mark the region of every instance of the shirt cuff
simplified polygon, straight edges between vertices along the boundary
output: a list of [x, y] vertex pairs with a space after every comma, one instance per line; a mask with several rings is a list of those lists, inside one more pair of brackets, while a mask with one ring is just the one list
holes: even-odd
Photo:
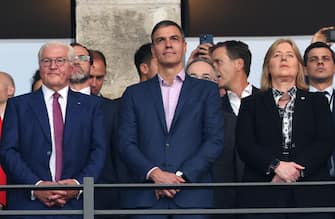
[[[31, 190], [31, 200], [36, 200], [36, 197], [34, 195], [34, 190]], [[42, 181], [43, 180], [40, 180], [36, 183], [35, 184], [36, 186], [40, 184]]]
[[[83, 190], [80, 190], [78, 194], [77, 195], [76, 199], [79, 200], [80, 197], [83, 192]], [[80, 185], [79, 180], [78, 182], [75, 178], [74, 181], [79, 185]]]
[[146, 175], [146, 179], [149, 180], [150, 179], [150, 175], [154, 170], [158, 168], [159, 167], [154, 167], [152, 168], [148, 171]]

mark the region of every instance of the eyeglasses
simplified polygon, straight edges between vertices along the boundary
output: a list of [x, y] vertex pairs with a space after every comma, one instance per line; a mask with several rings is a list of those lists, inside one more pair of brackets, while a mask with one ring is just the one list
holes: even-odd
[[59, 57], [55, 58], [46, 58], [40, 59], [40, 63], [42, 67], [47, 67], [51, 66], [52, 62], [55, 62], [56, 66], [60, 67], [64, 65], [68, 60], [69, 62], [69, 60], [63, 57]]
[[86, 55], [78, 55], [80, 56], [75, 56], [74, 59], [75, 62], [86, 62], [90, 61], [90, 56]]

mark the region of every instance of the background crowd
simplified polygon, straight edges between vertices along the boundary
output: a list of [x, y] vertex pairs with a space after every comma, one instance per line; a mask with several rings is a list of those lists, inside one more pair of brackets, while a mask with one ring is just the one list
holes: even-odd
[[[95, 183], [146, 183], [169, 184], [223, 182], [260, 182], [287, 183], [311, 181], [332, 181], [335, 176], [334, 135], [335, 125], [333, 77], [335, 72], [335, 55], [325, 34], [334, 27], [324, 27], [313, 35], [312, 41], [302, 55], [292, 39], [277, 39], [269, 48], [264, 58], [261, 80], [261, 88], [257, 88], [248, 82], [252, 53], [246, 43], [233, 40], [218, 43], [206, 42], [195, 48], [184, 66], [186, 43], [182, 28], [173, 21], [163, 20], [153, 27], [150, 43], [143, 44], [134, 54], [134, 61], [141, 82], [128, 87], [121, 98], [113, 100], [104, 97], [100, 92], [106, 75], [107, 63], [103, 53], [78, 43], [66, 44], [58, 42], [48, 42], [41, 47], [38, 56], [39, 68], [33, 78], [32, 92], [14, 98], [15, 84], [9, 73], [0, 72], [0, 155], [1, 161], [0, 184], [67, 185], [77, 185], [82, 183], [85, 176], [94, 177]], [[95, 193], [95, 209], [196, 209], [213, 208], [334, 207], [334, 187], [327, 185], [304, 188], [294, 187], [258, 187], [199, 189], [133, 189], [127, 190], [97, 189]], [[12, 190], [0, 193], [1, 208], [12, 210], [21, 209], [82, 209], [82, 190]], [[306, 214], [184, 215], [134, 215], [129, 218], [162, 218], [172, 219], [202, 218], [334, 218], [333, 213], [311, 213]], [[11, 216], [10, 218], [54, 218], [46, 216]], [[127, 218], [122, 216], [95, 216], [99, 218]], [[55, 218], [82, 218], [79, 216], [59, 216]]]

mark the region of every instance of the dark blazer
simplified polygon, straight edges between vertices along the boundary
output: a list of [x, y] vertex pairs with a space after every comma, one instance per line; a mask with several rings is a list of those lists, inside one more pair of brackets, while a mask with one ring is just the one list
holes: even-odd
[[[225, 141], [225, 147], [224, 151], [218, 159], [217, 161], [219, 167], [221, 166], [221, 170], [216, 173], [218, 173], [218, 177], [223, 179], [227, 182], [238, 182], [242, 180], [244, 165], [240, 159], [236, 150], [235, 143], [235, 133], [236, 121], [237, 117], [234, 113], [229, 100], [228, 95], [226, 95], [221, 98], [225, 116], [225, 125], [224, 130], [226, 138], [230, 138], [226, 136], [230, 136], [232, 139], [228, 141]], [[260, 90], [252, 85], [252, 96]]]
[[[4, 123], [4, 130], [1, 142], [0, 154], [2, 164], [7, 174], [9, 184], [34, 184], [41, 180], [52, 181], [49, 165], [49, 161], [52, 149], [51, 136], [48, 115], [42, 91], [41, 89], [36, 92], [12, 98], [8, 100]], [[103, 118], [99, 98], [74, 92], [69, 88], [64, 127], [63, 146], [63, 169], [61, 178], [66, 179], [75, 178], [78, 182], [83, 183], [83, 177], [87, 176], [94, 177], [95, 181], [98, 179], [104, 164], [106, 151], [106, 137], [103, 128]], [[8, 209], [60, 209], [57, 207], [48, 208], [37, 200], [32, 201], [30, 191], [20, 190], [8, 192]], [[82, 209], [82, 198], [78, 199], [73, 199], [66, 204], [62, 209]], [[32, 218], [45, 218], [45, 216], [38, 217], [36, 216]], [[62, 218], [69, 218], [69, 216], [63, 216]]]
[[[221, 99], [222, 99], [223, 108], [224, 112], [230, 113], [234, 115], [235, 115], [233, 111], [232, 107], [230, 103], [228, 95], [224, 95]], [[259, 90], [259, 89], [252, 85], [252, 94], [254, 94], [258, 92]]]
[[[266, 173], [271, 162], [276, 158], [283, 160], [281, 153], [282, 141], [282, 123], [270, 88], [268, 91], [258, 93], [243, 100], [241, 105], [236, 128], [236, 145], [241, 158], [245, 165], [243, 181], [248, 182], [271, 182], [273, 174], [267, 175]], [[327, 162], [334, 146], [334, 127], [331, 121], [331, 114], [326, 99], [319, 94], [311, 93], [298, 89], [294, 107], [293, 122], [292, 146], [294, 147], [291, 152], [289, 161], [295, 162], [305, 167], [304, 176], [299, 181], [313, 181], [328, 180], [329, 178]], [[251, 188], [241, 189], [239, 195], [239, 202], [242, 207], [279, 207], [286, 204], [279, 202], [283, 189], [254, 187]], [[290, 188], [292, 199], [295, 200], [294, 206], [320, 206], [330, 201], [326, 198], [334, 199], [328, 187], [315, 187], [302, 188]]]
[[[190, 182], [211, 182], [212, 178], [211, 173], [212, 164], [223, 149], [223, 117], [217, 85], [208, 81], [195, 79], [186, 75], [181, 91], [169, 133], [167, 130], [159, 80], [157, 76], [147, 81], [127, 88], [122, 98], [120, 117], [119, 137], [120, 141], [118, 145], [120, 154], [128, 169], [128, 182], [137, 183], [151, 182], [146, 180], [146, 174], [154, 167], [159, 167], [163, 170], [174, 173], [178, 170], [182, 171]], [[173, 200], [179, 207], [212, 207], [212, 191], [203, 189], [195, 190], [184, 189], [175, 196]], [[154, 190], [145, 190], [128, 191], [124, 197], [126, 207], [152, 207], [157, 201]]]
[[[240, 159], [236, 150], [235, 143], [235, 129], [236, 125], [237, 117], [234, 113], [229, 100], [228, 95], [225, 95], [221, 98], [224, 111], [224, 149], [223, 151], [215, 162], [213, 168], [213, 180], [215, 183], [232, 182], [240, 182], [242, 178], [243, 168], [244, 170], [244, 165]], [[236, 208], [236, 193], [235, 189], [231, 188], [221, 188], [215, 190], [214, 197], [214, 203], [216, 208]], [[212, 218], [218, 218], [231, 219], [236, 218], [236, 215], [213, 215]], [[252, 85], [252, 96], [260, 90]]]
[[[101, 176], [97, 182], [99, 184], [108, 184], [119, 183], [118, 179], [116, 165], [117, 154], [116, 149], [116, 141], [117, 127], [119, 111], [119, 107], [120, 99], [114, 100], [100, 96], [101, 106], [103, 112], [104, 118], [104, 122], [106, 135], [108, 140], [108, 145], [106, 149], [106, 159], [104, 167], [102, 171]], [[100, 189], [102, 188], [95, 188], [95, 209], [103, 209], [107, 210], [120, 208], [119, 198], [119, 190], [108, 188]], [[111, 218], [120, 218], [117, 216], [105, 216], [102, 215], [98, 216], [94, 217], [98, 219]]]

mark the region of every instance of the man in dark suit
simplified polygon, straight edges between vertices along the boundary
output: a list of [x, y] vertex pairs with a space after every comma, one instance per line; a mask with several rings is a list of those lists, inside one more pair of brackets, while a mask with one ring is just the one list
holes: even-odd
[[[106, 134], [108, 141], [108, 146], [106, 150], [106, 161], [100, 178], [97, 183], [105, 184], [118, 183], [119, 181], [117, 175], [116, 164], [116, 160], [118, 159], [115, 146], [119, 105], [120, 100], [113, 100], [102, 96], [101, 91], [103, 84], [107, 71], [107, 64], [106, 59], [104, 55], [101, 51], [95, 50], [90, 50], [89, 53], [92, 57], [93, 61], [90, 70], [90, 86], [92, 95], [96, 95], [100, 97], [102, 110], [104, 114], [104, 121]], [[114, 189], [106, 188], [108, 189], [95, 189], [95, 209], [102, 210], [120, 209], [119, 200], [119, 191]], [[94, 218], [101, 219], [106, 219], [119, 218], [119, 215], [113, 216], [110, 215], [106, 216], [97, 216]]]
[[[236, 151], [235, 144], [235, 131], [236, 121], [239, 110], [241, 99], [257, 92], [257, 88], [248, 83], [248, 77], [250, 72], [251, 60], [251, 53], [248, 47], [248, 45], [240, 41], [233, 40], [218, 43], [209, 49], [215, 67], [218, 74], [218, 81], [219, 87], [225, 89], [228, 93], [221, 98], [224, 111], [224, 124], [225, 146], [224, 153], [221, 154], [214, 166], [214, 182], [236, 182], [241, 180], [244, 166]], [[236, 195], [234, 189], [228, 188], [230, 189], [218, 189], [215, 193], [215, 203], [217, 208], [236, 208]], [[235, 215], [218, 215], [213, 218], [235, 218]]]
[[[334, 124], [335, 122], [335, 111], [334, 104], [335, 106], [334, 98], [335, 94], [333, 86], [333, 80], [335, 72], [335, 54], [331, 47], [324, 42], [314, 42], [306, 48], [304, 55], [304, 64], [306, 68], [306, 73], [309, 84], [309, 90], [312, 92], [320, 92], [324, 93], [328, 100], [329, 106], [332, 113]], [[335, 177], [335, 151], [334, 151], [330, 160], [329, 161], [330, 170], [329, 172], [332, 177]]]
[[[182, 30], [179, 25], [172, 21], [164, 20], [155, 25], [151, 35], [153, 46], [152, 51], [158, 62], [158, 75], [151, 79], [139, 84], [128, 87], [122, 98], [120, 114], [119, 139], [118, 148], [122, 159], [127, 166], [128, 182], [137, 183], [153, 182], [160, 184], [178, 184], [186, 182], [211, 182], [211, 172], [212, 164], [223, 149], [223, 118], [218, 89], [215, 83], [190, 77], [185, 74], [182, 61], [186, 50], [186, 44]], [[163, 189], [154, 191], [146, 190], [129, 190], [123, 197], [124, 207], [133, 208], [158, 209], [195, 208], [212, 208], [212, 191], [205, 189], [190, 190], [186, 189]], [[169, 218], [207, 218], [207, 215], [174, 215]], [[133, 218], [168, 218], [166, 214], [161, 216], [136, 216]]]
[[[54, 42], [43, 45], [39, 52], [39, 60], [40, 72], [43, 83], [42, 88], [35, 92], [13, 98], [8, 101], [3, 127], [4, 129], [0, 152], [2, 164], [8, 175], [8, 184], [64, 185], [73, 185], [82, 184], [84, 176], [94, 177], [95, 181], [98, 179], [104, 164], [106, 149], [106, 138], [103, 125], [103, 116], [98, 98], [74, 92], [69, 87], [69, 77], [73, 70], [74, 51], [71, 47], [62, 43]], [[17, 190], [8, 192], [8, 209], [82, 209], [82, 198], [79, 190], [40, 190], [32, 191]], [[18, 218], [49, 218], [46, 216], [20, 217]], [[83, 218], [81, 217], [59, 216], [58, 218]]]

